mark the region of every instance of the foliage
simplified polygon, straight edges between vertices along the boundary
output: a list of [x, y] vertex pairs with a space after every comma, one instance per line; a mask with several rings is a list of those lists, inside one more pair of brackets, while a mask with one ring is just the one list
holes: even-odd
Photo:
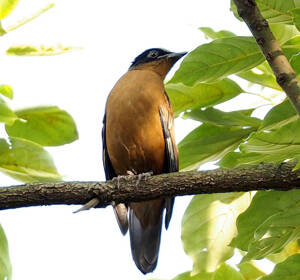
[[[0, 137], [0, 171], [17, 180], [24, 182], [49, 181], [56, 181], [62, 179], [56, 168], [53, 160], [50, 154], [43, 146], [57, 146], [66, 144], [75, 141], [78, 137], [76, 126], [72, 117], [65, 111], [55, 106], [28, 108], [17, 110], [12, 109], [10, 103], [14, 96], [13, 88], [6, 84], [0, 84], [0, 121], [4, 126], [8, 136]], [[20, 47], [11, 47], [7, 50], [7, 54], [12, 55], [50, 55], [62, 53], [72, 50], [72, 47], [39, 47], [24, 46]], [[0, 278], [9, 280], [12, 276], [12, 270], [9, 257], [7, 240], [4, 232], [0, 224]], [[36, 14], [19, 22], [15, 25], [4, 29], [0, 23], [0, 37], [37, 17], [54, 6], [50, 4]], [[13, 10], [19, 1], [15, 0], [0, 0], [0, 21], [8, 16]]]
[[[218, 165], [222, 168], [232, 168], [264, 162], [274, 162], [279, 163], [290, 160], [299, 161], [295, 168], [300, 168], [300, 119], [289, 100], [281, 98], [281, 102], [273, 98], [282, 95], [282, 91], [276, 82], [274, 74], [262, 55], [253, 37], [241, 37], [227, 30], [215, 31], [209, 27], [199, 28], [210, 41], [197, 47], [184, 58], [179, 69], [166, 85], [167, 92], [174, 105], [175, 116], [200, 122], [199, 126], [191, 132], [179, 143], [180, 165], [181, 170], [197, 170], [203, 163], [218, 160]], [[299, 189], [287, 192], [271, 191], [261, 191], [251, 194], [216, 194], [195, 196], [186, 210], [182, 222], [182, 240], [185, 251], [193, 260], [193, 270], [173, 278], [177, 280], [194, 279], [299, 279], [299, 266], [300, 258], [298, 241], [300, 237], [300, 194]], [[300, 75], [300, 1], [286, 0], [255, 0], [263, 16], [268, 20], [271, 29], [296, 73]], [[245, 89], [245, 81], [249, 83], [249, 88], [257, 90], [253, 85], [261, 85], [261, 92], [255, 94], [263, 100], [262, 104], [273, 105], [262, 120], [254, 117], [259, 106], [251, 105], [242, 110], [229, 112], [220, 111], [220, 104], [231, 99], [233, 103], [239, 95], [241, 101], [243, 93], [248, 93]], [[273, 272], [268, 275], [256, 267], [255, 260], [266, 258], [277, 264]], [[241, 263], [237, 264], [240, 272], [224, 263], [239, 249], [242, 254]], [[236, 17], [242, 21], [237, 14], [235, 6], [231, 0], [231, 9]]]
[[[227, 30], [215, 31], [209, 27], [198, 28], [209, 41], [197, 47], [184, 58], [180, 67], [165, 87], [174, 107], [175, 116], [199, 122], [199, 126], [187, 135], [179, 144], [180, 166], [181, 170], [196, 170], [206, 162], [217, 161], [220, 168], [232, 168], [264, 162], [284, 162], [290, 160], [299, 161], [295, 168], [300, 168], [300, 120], [294, 109], [288, 100], [277, 101], [282, 92], [273, 73], [252, 37], [239, 36]], [[203, 195], [195, 196], [186, 210], [182, 222], [182, 241], [185, 252], [190, 256], [193, 262], [192, 270], [178, 275], [172, 280], [245, 280], [299, 278], [300, 200], [300, 190], [286, 192], [270, 191], [251, 193], [238, 193]], [[10, 176], [24, 182], [58, 180], [60, 176], [45, 146], [56, 146], [70, 143], [78, 137], [73, 119], [67, 112], [55, 106], [28, 108], [17, 110], [12, 109], [10, 103], [14, 96], [12, 87], [1, 82], [0, 87], [0, 121], [5, 127], [8, 136], [0, 139], [0, 170]], [[298, 77], [300, 76], [300, 0], [255, 0], [258, 6], [294, 69]], [[252, 85], [261, 85], [261, 92], [255, 93], [265, 104], [273, 106], [262, 119], [255, 117], [260, 106], [253, 104], [237, 111], [227, 112], [220, 110], [220, 105], [229, 101], [233, 102], [247, 92]], [[16, 45], [7, 49], [6, 54], [18, 56], [49, 56], [71, 51], [73, 47]], [[6, 35], [52, 8], [51, 4], [35, 14], [7, 28], [2, 28], [2, 22], [13, 10], [17, 4], [18, 0], [0, 0], [0, 36]], [[11, 279], [11, 266], [9, 258], [7, 242], [2, 228], [0, 228], [0, 277]], [[274, 271], [268, 275], [257, 267], [256, 260], [265, 258], [274, 262]], [[227, 264], [228, 259], [233, 263], [238, 257], [236, 251], [241, 253], [241, 262], [234, 267]], [[231, 8], [235, 17], [241, 20], [232, 1]], [[250, 83], [247, 89], [244, 82]], [[256, 91], [258, 87], [251, 87]]]

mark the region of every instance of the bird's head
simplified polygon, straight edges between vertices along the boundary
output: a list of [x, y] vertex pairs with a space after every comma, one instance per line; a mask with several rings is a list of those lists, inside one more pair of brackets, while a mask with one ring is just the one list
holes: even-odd
[[156, 72], [162, 76], [162, 78], [164, 78], [168, 72], [176, 62], [177, 61], [187, 53], [185, 52], [178, 53], [174, 52], [171, 52], [167, 50], [158, 48], [152, 48], [146, 50], [138, 56], [135, 58], [130, 67], [129, 70], [138, 69], [147, 69], [152, 70]]

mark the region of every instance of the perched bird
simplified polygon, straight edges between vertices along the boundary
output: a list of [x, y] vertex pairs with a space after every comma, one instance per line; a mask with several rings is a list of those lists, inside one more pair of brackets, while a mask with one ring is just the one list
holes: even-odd
[[[145, 51], [134, 59], [127, 73], [121, 77], [111, 91], [107, 100], [102, 132], [103, 144], [103, 162], [107, 181], [121, 175], [135, 175], [150, 172], [157, 174], [174, 172], [178, 171], [178, 152], [174, 137], [173, 118], [173, 110], [169, 99], [165, 91], [163, 82], [166, 75], [176, 61], [187, 53], [176, 53], [157, 48], [153, 48]], [[149, 201], [115, 205], [114, 209], [121, 232], [125, 235], [129, 227], [132, 256], [139, 270], [145, 274], [154, 270], [157, 264], [159, 250], [163, 211], [166, 209], [165, 226], [167, 230], [171, 218], [174, 198], [161, 198]]]

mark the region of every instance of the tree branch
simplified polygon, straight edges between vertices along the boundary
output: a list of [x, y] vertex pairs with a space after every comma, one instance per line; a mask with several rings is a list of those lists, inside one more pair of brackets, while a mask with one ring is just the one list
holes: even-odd
[[32, 206], [67, 204], [84, 204], [96, 197], [100, 200], [98, 207], [105, 207], [112, 202], [126, 202], [148, 200], [162, 197], [197, 194], [227, 192], [241, 192], [255, 190], [264, 190], [268, 189], [283, 190], [289, 190], [295, 188], [300, 188], [300, 170], [292, 171], [296, 163], [286, 163], [282, 164], [262, 164], [245, 168], [227, 169], [221, 169], [197, 172], [188, 172], [165, 174], [142, 178], [136, 187], [137, 176], [132, 176], [120, 179], [120, 189], [117, 188], [117, 180], [105, 182], [62, 182], [40, 183], [30, 183], [22, 185], [0, 188], [0, 209], [8, 209]]
[[276, 79], [281, 88], [283, 89], [288, 97], [291, 101], [300, 116], [300, 93], [299, 82], [294, 71], [291, 66], [287, 59], [284, 55], [281, 48], [279, 43], [275, 38], [269, 27], [268, 22], [264, 19], [259, 10], [256, 4], [255, 0], [234, 0], [237, 7], [238, 13], [243, 19], [249, 28], [261, 50], [273, 71], [276, 77]]

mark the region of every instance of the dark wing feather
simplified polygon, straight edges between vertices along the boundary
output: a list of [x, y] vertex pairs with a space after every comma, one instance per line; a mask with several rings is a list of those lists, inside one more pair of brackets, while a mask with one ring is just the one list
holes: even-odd
[[[160, 118], [164, 136], [165, 142], [165, 157], [164, 168], [163, 172], [166, 173], [177, 172], [179, 169], [178, 154], [174, 137], [173, 132], [173, 117], [174, 116], [170, 115], [169, 111], [161, 107], [160, 110]], [[165, 199], [166, 216], [165, 219], [165, 228], [167, 229], [169, 225], [171, 219], [174, 202], [174, 197], [170, 197]]]
[[103, 164], [106, 178], [106, 180], [110, 180], [115, 177], [117, 177], [117, 176], [114, 170], [110, 159], [108, 153], [106, 143], [106, 115], [105, 113], [103, 120], [102, 139], [103, 146], [102, 153]]
[[[106, 115], [104, 115], [103, 123], [102, 136], [103, 148], [102, 153], [103, 159], [103, 163], [106, 179], [106, 180], [110, 180], [117, 176], [113, 168], [111, 161], [109, 157], [107, 148], [106, 143]], [[113, 207], [116, 218], [120, 229], [123, 235], [125, 235], [128, 229], [127, 207], [125, 204], [119, 203], [121, 204], [114, 205]]]

